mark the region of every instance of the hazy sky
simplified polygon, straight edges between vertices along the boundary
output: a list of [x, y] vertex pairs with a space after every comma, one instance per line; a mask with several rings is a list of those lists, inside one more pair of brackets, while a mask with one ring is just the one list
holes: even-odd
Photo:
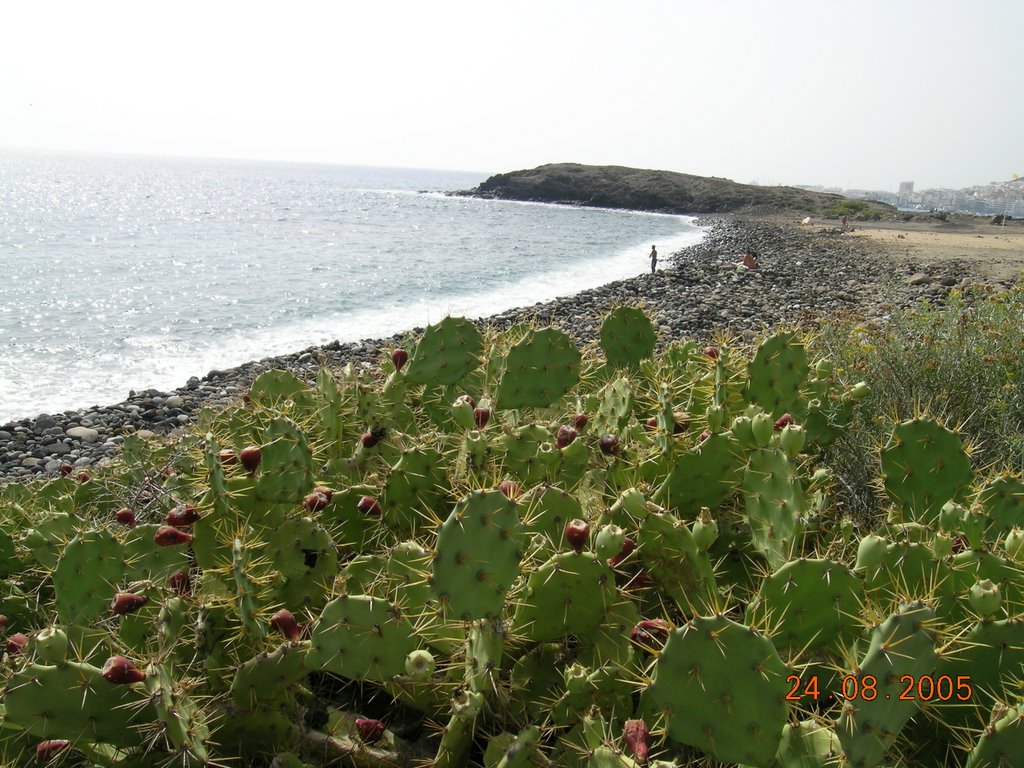
[[160, 154], [295, 160], [498, 172], [563, 161], [657, 168], [764, 183], [810, 183], [895, 190], [900, 180], [915, 180], [917, 187], [974, 185], [1024, 172], [1024, 1], [875, 0], [790, 2], [545, 0], [267, 2], [223, 0], [103, 0], [64, 2], [13, 0], [0, 4], [0, 147], [32, 147]]

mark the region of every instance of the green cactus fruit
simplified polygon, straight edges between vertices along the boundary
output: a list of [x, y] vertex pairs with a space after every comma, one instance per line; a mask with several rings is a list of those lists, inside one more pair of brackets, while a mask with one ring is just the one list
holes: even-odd
[[455, 694], [452, 699], [452, 711], [453, 715], [465, 718], [474, 718], [479, 714], [484, 705], [485, 701], [484, 695], [478, 692], [467, 689], [463, 690]]
[[430, 582], [446, 614], [466, 620], [498, 617], [503, 610], [506, 593], [519, 575], [523, 544], [523, 533], [516, 502], [499, 491], [476, 491], [462, 499], [439, 529], [435, 549], [436, 553]]
[[770, 413], [760, 412], [750, 419], [750, 425], [756, 447], [761, 448], [765, 448], [770, 444], [774, 431], [774, 422]]
[[983, 579], [972, 586], [969, 593], [969, 602], [972, 609], [984, 620], [990, 619], [999, 612], [1001, 605], [1001, 595], [999, 587], [988, 579]]
[[944, 504], [950, 500], [959, 501], [972, 482], [973, 472], [970, 459], [957, 435], [933, 420], [922, 418], [906, 421], [896, 426], [881, 454], [881, 462], [885, 488], [892, 499], [901, 506], [907, 519], [933, 526]]
[[725, 408], [719, 405], [709, 405], [706, 409], [705, 415], [707, 422], [708, 428], [713, 434], [722, 430], [725, 418]]
[[787, 563], [763, 581], [755, 599], [747, 605], [745, 620], [747, 624], [760, 627], [771, 637], [776, 646], [798, 652], [829, 647], [840, 649], [844, 643], [855, 639], [860, 625], [858, 620], [864, 599], [864, 591], [860, 578], [840, 564], [822, 559], [799, 559]]
[[755, 447], [756, 442], [752, 426], [752, 420], [748, 415], [741, 414], [733, 419], [730, 430], [734, 438], [742, 449], [746, 450]]
[[985, 533], [991, 523], [981, 504], [974, 504], [964, 515], [961, 528], [964, 535], [972, 549], [982, 549]]
[[858, 573], [863, 573], [877, 569], [882, 563], [885, 557], [888, 543], [884, 538], [874, 534], [870, 534], [861, 539], [858, 548], [855, 569]]
[[470, 395], [461, 395], [453, 402], [451, 407], [453, 420], [463, 429], [470, 430], [475, 428], [474, 410], [476, 406], [475, 400]]
[[591, 753], [586, 765], [587, 768], [638, 768], [638, 763], [616, 751], [605, 747], [599, 747]]
[[940, 530], [946, 533], [957, 534], [961, 531], [964, 519], [968, 511], [966, 507], [954, 501], [947, 501], [941, 508], [939, 513], [937, 522]]
[[1014, 527], [1007, 534], [1003, 542], [1004, 552], [1008, 558], [1020, 564], [1024, 564], [1024, 528]]
[[436, 665], [433, 655], [427, 650], [420, 649], [412, 652], [405, 658], [405, 671], [408, 678], [415, 682], [422, 682], [428, 680], [433, 676]]
[[838, 737], [830, 728], [813, 720], [806, 720], [795, 723], [790, 723], [785, 726], [777, 757], [777, 768], [839, 768], [842, 752]]
[[653, 355], [657, 340], [653, 324], [640, 308], [623, 306], [614, 309], [605, 316], [600, 330], [600, 343], [608, 365], [615, 369], [635, 369], [641, 361]]
[[65, 631], [59, 627], [47, 627], [36, 634], [32, 643], [38, 663], [56, 665], [64, 663], [67, 659], [69, 643], [68, 637]]
[[871, 389], [866, 382], [861, 381], [853, 385], [850, 391], [849, 396], [852, 400], [857, 401], [861, 400], [870, 395]]
[[581, 358], [580, 353], [573, 341], [564, 333], [553, 327], [529, 332], [509, 350], [496, 395], [496, 406], [505, 409], [519, 409], [527, 407], [543, 408], [553, 405], [579, 381]]
[[595, 554], [601, 560], [606, 561], [614, 556], [621, 550], [625, 537], [625, 531], [617, 525], [613, 524], [606, 524], [600, 528], [595, 538]]
[[773, 764], [788, 716], [786, 700], [789, 671], [768, 639], [755, 630], [720, 616], [695, 619], [672, 632], [654, 667], [651, 684], [642, 691], [637, 715], [648, 722], [663, 724], [669, 737], [674, 741], [698, 748], [717, 761], [767, 768]]
[[806, 433], [801, 426], [794, 424], [789, 424], [783, 428], [779, 434], [779, 445], [785, 453], [790, 459], [795, 459], [803, 450], [806, 440]]
[[439, 323], [429, 326], [417, 343], [405, 373], [406, 381], [410, 384], [435, 384], [450, 385], [458, 382], [479, 366], [483, 352], [483, 340], [480, 332], [474, 324], [463, 318], [447, 317]]
[[346, 595], [333, 600], [326, 605], [313, 631], [309, 648], [303, 659], [307, 669], [327, 671], [345, 677], [385, 683], [395, 676], [405, 674], [405, 659], [419, 645], [413, 627], [397, 607], [387, 601], [363, 595]]
[[828, 358], [823, 358], [816, 361], [814, 366], [815, 376], [821, 379], [826, 379], [832, 375], [834, 368], [834, 364], [832, 360]]
[[710, 511], [707, 507], [703, 507], [693, 524], [691, 529], [694, 541], [697, 547], [699, 552], [705, 552], [717, 541], [719, 534], [719, 527], [717, 521], [711, 516]]
[[906, 677], [916, 680], [933, 674], [938, 664], [934, 633], [931, 626], [935, 619], [934, 611], [920, 603], [906, 605], [872, 630], [869, 648], [858, 665], [844, 679], [842, 712], [837, 722], [836, 731], [850, 765], [872, 768], [881, 762], [904, 726], [919, 709], [919, 699], [900, 696], [906, 687]]
[[931, 545], [936, 557], [940, 559], [944, 558], [951, 554], [954, 546], [954, 539], [947, 534], [941, 532], [936, 534], [932, 540]]
[[521, 731], [516, 735], [509, 733], [504, 733], [494, 737], [490, 741], [484, 756], [484, 768], [527, 768], [533, 764], [541, 734], [540, 728], [536, 726], [529, 726]]

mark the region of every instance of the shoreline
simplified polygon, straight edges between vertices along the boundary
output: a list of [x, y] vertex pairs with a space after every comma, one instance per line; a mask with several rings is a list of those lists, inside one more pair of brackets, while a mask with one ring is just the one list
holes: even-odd
[[[840, 312], [855, 312], [870, 321], [882, 322], [893, 307], [910, 305], [923, 298], [941, 302], [952, 289], [983, 281], [1007, 287], [1024, 263], [1024, 255], [1016, 246], [1024, 244], [1024, 227], [1012, 226], [999, 231], [932, 232], [921, 224], [921, 237], [905, 242], [915, 230], [913, 224], [855, 222], [852, 231], [844, 232], [827, 221], [802, 227], [794, 215], [769, 214], [756, 216], [733, 214], [696, 219], [707, 231], [701, 242], [669, 255], [656, 275], [644, 274], [475, 320], [478, 325], [504, 328], [526, 319], [559, 326], [583, 345], [597, 340], [601, 315], [621, 303], [641, 303], [659, 330], [659, 345], [684, 337], [706, 342], [722, 331], [734, 332], [748, 342], [774, 326], [812, 323], [818, 318]], [[259, 372], [283, 367], [306, 379], [314, 377], [321, 362], [335, 369], [350, 363], [376, 366], [382, 351], [423, 330], [416, 328], [384, 338], [345, 343], [336, 341], [190, 378], [185, 385], [169, 392], [144, 390], [117, 404], [24, 418], [0, 426], [0, 483], [56, 476], [62, 463], [82, 470], [117, 453], [124, 434], [167, 435], [190, 424], [200, 408], [224, 406], [239, 399]], [[983, 269], [976, 241], [986, 239], [1006, 256], [990, 269]], [[737, 271], [735, 261], [747, 249], [758, 252], [759, 270]], [[936, 250], [934, 240], [942, 241], [948, 248]], [[949, 242], [948, 234], [961, 236]]]

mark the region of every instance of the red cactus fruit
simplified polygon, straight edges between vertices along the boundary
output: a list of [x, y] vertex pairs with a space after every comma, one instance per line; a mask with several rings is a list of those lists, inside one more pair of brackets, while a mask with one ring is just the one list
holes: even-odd
[[706, 429], [698, 436], [697, 441], [698, 444], [702, 443], [708, 439], [712, 433]]
[[642, 764], [647, 761], [649, 753], [649, 732], [648, 728], [643, 720], [636, 719], [626, 720], [623, 726], [623, 738], [629, 750], [632, 754], [636, 761]]
[[322, 491], [325, 489], [316, 488], [311, 493], [304, 497], [303, 501], [303, 505], [306, 510], [312, 513], [317, 512], [325, 508], [330, 500], [327, 494]]
[[392, 361], [395, 367], [396, 371], [400, 371], [404, 366], [408, 359], [408, 352], [401, 348], [397, 348], [392, 351], [391, 356]]
[[780, 431], [787, 426], [794, 423], [794, 419], [790, 413], [784, 413], [779, 419], [774, 422], [774, 431]]
[[645, 420], [645, 426], [650, 429], [656, 429], [658, 426], [658, 422], [657, 417], [652, 416]]
[[239, 460], [238, 456], [232, 449], [224, 449], [219, 452], [219, 459], [222, 466], [232, 466], [237, 464]]
[[613, 456], [619, 454], [619, 448], [618, 439], [615, 435], [609, 434], [601, 436], [599, 444], [601, 452], [606, 455]]
[[362, 496], [357, 505], [359, 511], [368, 515], [378, 517], [382, 514], [382, 509], [376, 498], [366, 495], [368, 496]]
[[518, 499], [520, 492], [519, 486], [516, 482], [509, 480], [505, 480], [499, 486], [499, 490], [508, 498], [512, 500]]
[[371, 430], [364, 432], [361, 436], [361, 443], [366, 448], [372, 448], [374, 447], [383, 440], [387, 433], [386, 429], [382, 427], [376, 427]]
[[182, 504], [175, 507], [166, 514], [166, 523], [171, 526], [176, 527], [188, 527], [195, 523], [200, 517], [199, 513], [195, 506], [188, 504]]
[[281, 609], [271, 617], [270, 624], [272, 628], [280, 633], [287, 639], [291, 641], [297, 641], [301, 635], [301, 628], [294, 615], [286, 609]]
[[705, 356], [711, 359], [718, 359], [719, 352], [717, 348], [713, 346], [708, 346], [704, 348], [703, 353]]
[[0, 629], [6, 628], [8, 623], [8, 618], [4, 615], [0, 615]]
[[565, 538], [572, 548], [578, 553], [582, 552], [589, 540], [589, 527], [586, 521], [579, 519], [573, 519], [565, 526]]
[[369, 743], [373, 743], [378, 741], [383, 737], [385, 730], [385, 726], [382, 721], [374, 719], [357, 718], [355, 722], [356, 728], [362, 741]]
[[565, 425], [561, 425], [557, 430], [556, 439], [556, 445], [560, 450], [572, 444], [576, 439], [578, 435], [577, 430], [573, 427]]
[[81, 471], [75, 475], [75, 479], [81, 484], [87, 483], [92, 479], [89, 473], [85, 471]]
[[36, 747], [36, 761], [42, 763], [48, 762], [53, 759], [56, 755], [66, 750], [71, 747], [71, 741], [62, 739], [50, 739], [38, 743]]
[[192, 590], [191, 578], [188, 570], [181, 570], [171, 574], [168, 578], [168, 586], [176, 592], [180, 597], [187, 597], [191, 596]]
[[164, 525], [159, 528], [154, 536], [155, 543], [159, 546], [175, 546], [191, 542], [193, 538], [191, 534], [168, 525]]
[[619, 553], [608, 560], [609, 565], [614, 567], [618, 565], [630, 555], [635, 549], [636, 545], [634, 540], [627, 536], [623, 541], [623, 543]]
[[252, 476], [260, 465], [262, 458], [262, 452], [260, 447], [254, 445], [250, 445], [240, 451], [239, 458], [244, 469]]
[[66, 477], [70, 475], [73, 471], [73, 465], [69, 463], [62, 463], [59, 469], [59, 475], [62, 477]]
[[29, 641], [29, 638], [23, 633], [18, 632], [12, 635], [6, 640], [6, 650], [9, 655], [18, 655], [23, 653], [25, 647]]
[[644, 619], [637, 623], [637, 625], [631, 630], [630, 637], [632, 641], [645, 645], [651, 645], [656, 641], [662, 642], [667, 639], [668, 635], [671, 630], [671, 625], [667, 620], [661, 619]]
[[128, 592], [119, 592], [113, 597], [111, 605], [111, 611], [116, 615], [126, 615], [134, 612], [141, 608], [148, 600], [147, 596]]
[[144, 674], [126, 656], [116, 655], [108, 658], [101, 671], [101, 676], [110, 683], [117, 685], [126, 685], [140, 682], [145, 679]]
[[574, 426], [578, 433], [583, 431], [588, 424], [589, 418], [586, 413], [577, 413], [572, 417]]
[[116, 512], [115, 517], [118, 522], [129, 527], [135, 527], [137, 523], [135, 513], [131, 508], [125, 507]]
[[475, 425], [476, 425], [477, 429], [483, 429], [487, 424], [491, 416], [491, 410], [487, 408], [481, 408], [479, 407], [474, 409], [473, 413]]

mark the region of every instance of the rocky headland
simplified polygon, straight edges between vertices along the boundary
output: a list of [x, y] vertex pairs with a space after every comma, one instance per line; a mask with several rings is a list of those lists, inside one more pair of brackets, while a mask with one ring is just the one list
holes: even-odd
[[[861, 315], [869, 322], [883, 322], [893, 307], [907, 305], [924, 298], [940, 302], [950, 290], [983, 279], [976, 261], [897, 254], [877, 241], [830, 225], [800, 226], [792, 215], [785, 221], [731, 216], [702, 219], [709, 232], [701, 243], [673, 254], [655, 274], [646, 274], [479, 320], [480, 324], [504, 328], [523, 320], [556, 324], [584, 344], [596, 341], [603, 312], [621, 303], [639, 303], [653, 316], [663, 343], [680, 338], [707, 340], [724, 331], [751, 340], [770, 326], [808, 322], [848, 311]], [[283, 367], [311, 380], [321, 364], [339, 368], [348, 363], [376, 366], [385, 350], [414, 341], [400, 334], [389, 338], [347, 343], [336, 342], [195, 377], [174, 392], [135, 391], [122, 403], [24, 419], [0, 426], [0, 482], [56, 475], [64, 464], [81, 470], [116, 454], [126, 434], [167, 435], [190, 424], [200, 409], [237, 401], [260, 372]], [[758, 253], [758, 270], [739, 269], [736, 264], [744, 250]], [[1010, 279], [989, 279], [997, 285], [1009, 286]]]
[[[820, 216], [845, 198], [839, 195], [822, 193], [781, 186], [772, 187], [741, 184], [724, 178], [706, 177], [668, 171], [638, 169], [619, 166], [594, 166], [569, 163], [561, 163], [493, 175], [476, 188], [454, 194], [495, 199], [552, 203], [682, 214], [718, 214], [739, 211], [786, 211]], [[864, 209], [881, 214], [895, 212], [890, 205], [869, 202]]]

